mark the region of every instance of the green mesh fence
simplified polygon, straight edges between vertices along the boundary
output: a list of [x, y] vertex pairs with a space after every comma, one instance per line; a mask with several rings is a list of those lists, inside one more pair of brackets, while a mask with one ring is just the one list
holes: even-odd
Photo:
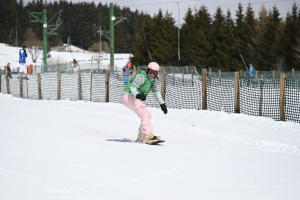
[[[272, 78], [266, 79], [252, 79], [240, 77], [239, 84], [240, 104], [240, 112], [248, 115], [268, 117], [276, 120], [280, 120], [280, 109], [279, 105], [280, 95], [280, 83], [276, 73], [268, 73], [265, 76], [272, 74]], [[198, 74], [193, 74], [187, 73], [196, 69], [187, 67], [167, 67], [161, 69], [167, 72], [165, 79], [165, 99], [166, 103], [169, 108], [184, 109], [194, 109], [198, 110], [202, 109], [202, 76]], [[233, 76], [233, 72], [228, 73], [222, 73], [220, 77], [218, 73], [207, 74], [207, 110], [224, 111], [230, 113], [234, 113], [235, 99], [235, 89]], [[292, 73], [287, 75], [293, 78], [285, 78], [285, 98], [284, 111], [285, 121], [290, 121], [300, 123], [300, 81], [297, 77], [299, 73]], [[86, 101], [105, 102], [105, 73], [94, 73], [81, 73], [81, 82], [82, 100]], [[61, 73], [61, 99], [78, 100], [78, 74]], [[43, 100], [57, 100], [57, 72], [41, 74], [41, 91]], [[111, 73], [109, 77], [109, 102], [120, 103], [124, 87], [123, 76], [118, 73]], [[23, 80], [23, 98], [32, 99], [38, 99], [37, 74], [28, 75], [29, 80]], [[20, 81], [17, 74], [12, 74], [13, 78], [9, 79], [10, 93], [16, 97], [20, 97]], [[147, 98], [145, 105], [153, 107], [160, 107], [151, 93]], [[4, 74], [1, 74], [1, 93], [7, 93], [6, 80]], [[159, 73], [159, 83], [162, 77]]]
[[266, 80], [244, 79], [240, 79], [240, 112], [246, 114], [250, 115], [259, 116], [270, 117], [276, 120], [279, 120], [279, 102], [280, 94], [279, 81], [278, 79], [274, 80]]
[[195, 79], [194, 80], [190, 79], [182, 79], [167, 75], [165, 80], [166, 88], [165, 100], [168, 107], [172, 108], [181, 109], [194, 109], [198, 110], [201, 109], [202, 101], [202, 85], [201, 80]]
[[230, 113], [234, 112], [234, 81], [231, 79], [221, 79], [212, 77], [208, 77], [207, 82], [207, 109], [209, 110], [220, 111], [224, 111]]
[[284, 111], [285, 115], [285, 120], [287, 121], [291, 121], [300, 123], [300, 80], [295, 80], [285, 79], [285, 107]]

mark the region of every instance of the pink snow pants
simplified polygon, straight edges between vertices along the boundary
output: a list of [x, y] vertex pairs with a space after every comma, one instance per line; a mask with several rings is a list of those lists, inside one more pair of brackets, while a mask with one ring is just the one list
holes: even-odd
[[123, 104], [137, 114], [140, 119], [141, 119], [140, 130], [147, 130], [144, 132], [146, 136], [147, 136], [153, 132], [153, 125], [151, 124], [151, 120], [152, 116], [148, 109], [146, 107], [142, 102], [141, 100], [137, 99], [131, 94], [123, 94], [122, 99]]

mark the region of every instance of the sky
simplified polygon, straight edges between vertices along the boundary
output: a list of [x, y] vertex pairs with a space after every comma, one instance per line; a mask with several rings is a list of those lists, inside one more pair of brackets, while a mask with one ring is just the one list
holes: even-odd
[[[257, 18], [258, 12], [263, 4], [267, 10], [272, 9], [273, 6], [276, 5], [281, 15], [279, 15], [285, 19], [287, 12], [291, 11], [293, 3], [296, 2], [299, 8], [300, 4], [299, 1], [291, 0], [218, 0], [220, 1], [203, 0], [153, 0], [149, 2], [148, 0], [121, 0], [103, 1], [95, 0], [96, 5], [100, 2], [103, 4], [108, 3], [106, 4], [112, 3], [116, 4], [122, 7], [129, 7], [133, 11], [137, 10], [146, 12], [152, 16], [158, 12], [160, 7], [164, 14], [167, 11], [171, 12], [172, 16], [175, 20], [177, 25], [179, 24], [182, 25], [184, 17], [186, 13], [188, 8], [198, 8], [203, 5], [207, 7], [211, 15], [215, 14], [214, 13], [219, 5], [223, 10], [223, 13], [226, 14], [228, 8], [229, 10], [230, 8], [233, 19], [236, 12], [239, 2], [243, 5], [245, 11], [250, 2]], [[79, 1], [77, 0], [72, 0], [73, 3], [80, 2], [94, 2], [91, 0]], [[23, 2], [29, 2], [26, 0]]]
[[[154, 146], [137, 143], [136, 138], [140, 120], [133, 112], [121, 104], [63, 100], [33, 100], [23, 99], [0, 93], [0, 199], [11, 200], [44, 200], [63, 199], [148, 200], [158, 199], [167, 200], [200, 200], [254, 200], [300, 200], [300, 123], [277, 121], [269, 118], [205, 110], [169, 109], [166, 115], [158, 108], [148, 108], [152, 115], [152, 120], [155, 135], [159, 135], [167, 142]], [[0, 63], [5, 63], [8, 58], [15, 58], [17, 49], [0, 44]], [[78, 53], [76, 58], [84, 62], [86, 53]]]

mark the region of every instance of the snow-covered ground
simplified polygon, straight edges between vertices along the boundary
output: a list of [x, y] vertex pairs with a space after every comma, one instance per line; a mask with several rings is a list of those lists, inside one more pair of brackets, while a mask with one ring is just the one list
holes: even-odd
[[[92, 63], [94, 68], [97, 66], [97, 62], [95, 58], [96, 57], [95, 53], [80, 49], [76, 47], [72, 46], [72, 52], [68, 52], [50, 51], [51, 58], [48, 60], [48, 64], [60, 62], [61, 63], [65, 63], [69, 64], [75, 59], [78, 61], [80, 66], [84, 68], [91, 67]], [[4, 43], [0, 43], [0, 68], [3, 70], [5, 65], [9, 62], [11, 63], [11, 68], [16, 70], [19, 66], [19, 51], [22, 47], [14, 47], [8, 46]], [[114, 65], [118, 68], [122, 68], [130, 59], [131, 54], [127, 53], [122, 54], [114, 54]], [[102, 69], [110, 64], [110, 54], [103, 54], [103, 58], [101, 60], [100, 64]], [[36, 65], [39, 67], [43, 64], [43, 51], [41, 51], [37, 60]], [[27, 47], [27, 65], [34, 64], [32, 60], [31, 55]]]
[[166, 142], [159, 145], [152, 146], [135, 142], [140, 119], [122, 104], [75, 101], [54, 101], [21, 99], [0, 93], [0, 199], [10, 200], [97, 199], [126, 200], [154, 199], [179, 200], [187, 199], [224, 200], [267, 200], [300, 200], [300, 124], [289, 122], [281, 122], [267, 118], [200, 110], [170, 109], [167, 116], [158, 108], [150, 108], [155, 134], [160, 135]]

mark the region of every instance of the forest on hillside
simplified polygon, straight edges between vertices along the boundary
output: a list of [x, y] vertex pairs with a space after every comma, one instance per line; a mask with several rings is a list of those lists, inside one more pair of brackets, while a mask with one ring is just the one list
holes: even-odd
[[[114, 53], [129, 53], [133, 54], [132, 62], [136, 65], [145, 65], [152, 60], [163, 66], [195, 66], [199, 68], [208, 68], [225, 71], [232, 71], [245, 70], [249, 62], [253, 63], [256, 69], [261, 71], [276, 70], [280, 71], [293, 69], [300, 70], [300, 9], [295, 2], [292, 7], [292, 11], [285, 14], [279, 12], [276, 6], [269, 10], [262, 6], [256, 17], [250, 3], [244, 8], [240, 2], [234, 14], [218, 6], [212, 16], [204, 5], [194, 9], [189, 9], [185, 12], [184, 19], [179, 30], [171, 13], [167, 11], [163, 13], [159, 8], [157, 14], [153, 16], [125, 7], [114, 5], [114, 13], [116, 17], [116, 21], [126, 15], [126, 19], [114, 26]], [[34, 22], [30, 12], [42, 12], [45, 8], [47, 15], [47, 22], [56, 24], [59, 11], [61, 11], [60, 18], [64, 23], [54, 32], [58, 34], [48, 36], [48, 48], [70, 42], [72, 44], [91, 51], [99, 52], [99, 36], [93, 32], [93, 27], [100, 27], [104, 34], [101, 38], [102, 48], [109, 53], [109, 15], [110, 9], [108, 4], [99, 4], [83, 2], [74, 3], [63, 0], [48, 3], [43, 0], [33, 0], [25, 5], [23, 0], [1, 0], [0, 11], [0, 42], [15, 46], [21, 46], [25, 44], [34, 44], [28, 41], [36, 41], [35, 46], [41, 43], [43, 36], [43, 30], [41, 22]]]

